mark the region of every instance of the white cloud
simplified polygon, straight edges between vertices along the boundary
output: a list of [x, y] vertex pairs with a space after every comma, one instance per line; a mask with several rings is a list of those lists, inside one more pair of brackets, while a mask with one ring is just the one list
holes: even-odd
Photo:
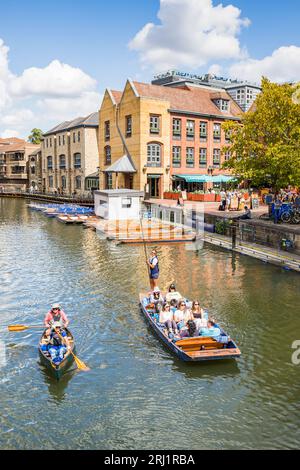
[[10, 103], [10, 98], [8, 90], [8, 86], [9, 82], [12, 77], [12, 75], [9, 70], [8, 59], [8, 55], [9, 49], [4, 43], [0, 37], [0, 110], [2, 109]]
[[41, 112], [46, 109], [50, 119], [54, 119], [59, 115], [61, 121], [72, 119], [81, 116], [85, 116], [89, 114], [98, 110], [100, 106], [102, 98], [100, 94], [91, 90], [90, 92], [83, 92], [80, 96], [73, 98], [46, 98], [37, 102], [38, 106]]
[[79, 94], [92, 89], [95, 89], [96, 85], [96, 81], [80, 69], [72, 67], [68, 64], [64, 64], [57, 60], [53, 60], [49, 65], [44, 68], [38, 68], [34, 67], [26, 69], [20, 77], [15, 77], [10, 86], [10, 89], [13, 95], [24, 97], [34, 95], [56, 97], [76, 96]]
[[262, 76], [265, 76], [271, 80], [276, 82], [299, 81], [300, 73], [300, 47], [294, 46], [286, 46], [275, 50], [271, 55], [259, 60], [249, 58], [247, 59], [232, 65], [229, 69], [229, 73], [231, 77], [260, 82]]
[[25, 121], [29, 121], [34, 119], [34, 114], [31, 110], [27, 109], [20, 109], [13, 112], [15, 113], [0, 116], [0, 123], [6, 126], [23, 126]]
[[241, 10], [231, 5], [225, 7], [221, 4], [214, 6], [212, 0], [160, 0], [160, 9], [158, 15], [161, 24], [148, 23], [136, 35], [129, 45], [130, 49], [138, 51], [143, 65], [153, 67], [157, 71], [182, 66], [187, 66], [191, 68], [198, 68], [213, 60], [240, 59], [243, 55], [238, 38], [241, 28], [250, 25], [250, 20], [241, 18]]
[[5, 129], [5, 130], [1, 132], [1, 138], [18, 137], [20, 136], [20, 133], [18, 131], [9, 129]]
[[87, 115], [98, 110], [101, 102], [101, 97], [97, 90], [97, 81], [78, 68], [62, 63], [58, 60], [54, 60], [44, 68], [32, 67], [24, 70], [20, 75], [16, 75], [11, 72], [9, 65], [9, 47], [0, 38], [0, 134], [7, 136], [28, 136], [32, 128], [37, 127], [45, 130], [65, 120]]

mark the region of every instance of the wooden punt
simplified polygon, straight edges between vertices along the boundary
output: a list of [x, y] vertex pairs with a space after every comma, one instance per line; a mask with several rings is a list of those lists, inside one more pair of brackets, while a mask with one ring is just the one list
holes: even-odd
[[[41, 350], [41, 346], [45, 338], [46, 329], [40, 340], [38, 350], [39, 348], [39, 354], [42, 362], [53, 374], [58, 381], [61, 377], [72, 364], [74, 361], [74, 356], [68, 351], [64, 357], [63, 361], [59, 365], [55, 365], [52, 361], [50, 356]], [[65, 330], [67, 333], [68, 339], [70, 343], [72, 352], [75, 353], [75, 345], [74, 338], [70, 330], [66, 329]]]
[[[151, 309], [144, 305], [144, 300], [149, 295], [141, 293], [140, 296], [140, 302], [141, 310], [147, 322], [158, 337], [165, 345], [170, 350], [181, 360], [187, 362], [198, 362], [235, 359], [241, 356], [241, 352], [234, 341], [232, 339], [226, 344], [217, 341], [209, 337], [201, 337], [185, 338], [176, 342], [170, 340], [165, 332], [165, 327], [161, 326], [154, 321], [151, 315]], [[222, 337], [229, 336], [220, 327]]]

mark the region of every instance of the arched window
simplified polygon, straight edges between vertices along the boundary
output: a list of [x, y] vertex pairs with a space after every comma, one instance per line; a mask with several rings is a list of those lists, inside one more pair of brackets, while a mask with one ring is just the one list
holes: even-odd
[[47, 159], [47, 166], [48, 170], [52, 170], [53, 168], [53, 161], [52, 156], [48, 156]]
[[65, 155], [60, 155], [59, 158], [59, 168], [61, 169], [65, 169], [66, 167], [66, 159]]
[[111, 165], [111, 148], [110, 146], [106, 146], [104, 150], [105, 156], [105, 165]]
[[66, 189], [66, 176], [62, 176], [61, 179], [61, 185], [62, 189]]
[[162, 160], [161, 156], [162, 152], [162, 145], [161, 145], [157, 143], [151, 143], [147, 145], [147, 166], [150, 167], [161, 167], [162, 165]]
[[80, 190], [81, 188], [81, 177], [79, 176], [78, 175], [75, 179], [75, 188], [76, 190]]
[[81, 154], [79, 153], [75, 153], [74, 156], [74, 168], [76, 169], [81, 168]]

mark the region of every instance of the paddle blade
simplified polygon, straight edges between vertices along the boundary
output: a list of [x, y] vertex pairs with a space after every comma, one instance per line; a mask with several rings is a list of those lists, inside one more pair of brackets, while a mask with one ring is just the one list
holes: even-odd
[[7, 327], [10, 332], [19, 332], [24, 331], [28, 329], [29, 329], [29, 327], [24, 325], [11, 325]]
[[75, 355], [73, 354], [75, 362], [79, 370], [84, 371], [90, 371], [90, 368], [82, 361]]

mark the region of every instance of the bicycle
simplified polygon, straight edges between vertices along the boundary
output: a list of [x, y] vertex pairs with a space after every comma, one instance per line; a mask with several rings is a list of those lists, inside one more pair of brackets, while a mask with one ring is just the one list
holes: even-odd
[[299, 209], [295, 207], [292, 207], [287, 210], [283, 212], [282, 213], [280, 217], [281, 221], [284, 223], [296, 224], [300, 224], [300, 209]]

